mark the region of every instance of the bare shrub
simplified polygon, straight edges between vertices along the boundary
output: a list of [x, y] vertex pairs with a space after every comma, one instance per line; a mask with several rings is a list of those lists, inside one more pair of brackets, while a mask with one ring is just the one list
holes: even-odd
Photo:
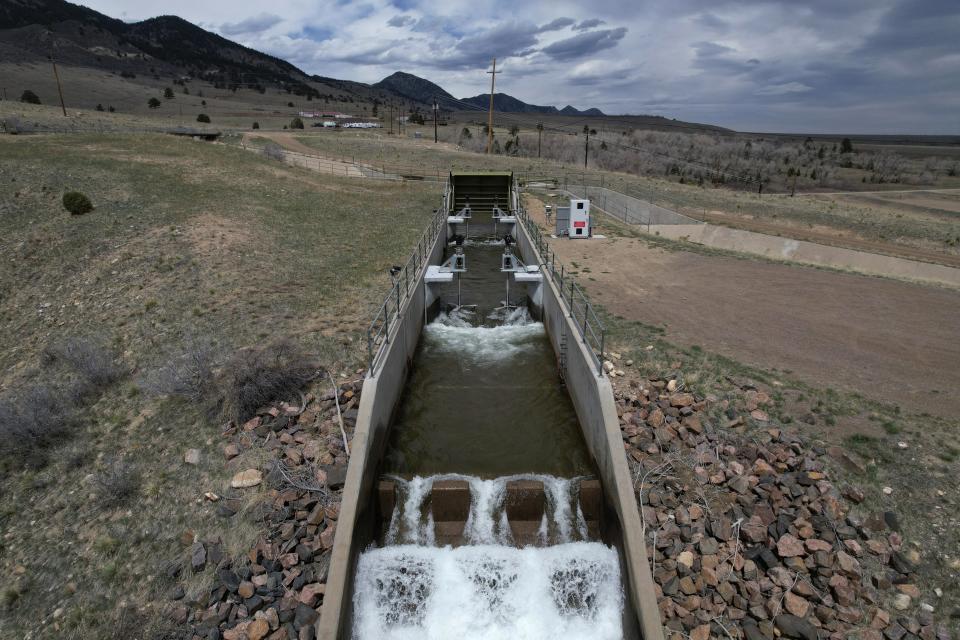
[[270, 402], [293, 397], [304, 384], [318, 375], [320, 371], [316, 363], [310, 362], [302, 352], [288, 342], [281, 342], [261, 349], [246, 350], [239, 353], [226, 365], [222, 377], [220, 411], [223, 417], [241, 423], [254, 416], [256, 411]]
[[267, 157], [275, 160], [284, 161], [284, 154], [282, 148], [277, 143], [270, 142], [265, 145], [263, 149], [263, 154]]
[[115, 355], [99, 341], [91, 338], [74, 337], [57, 344], [52, 345], [45, 350], [44, 355], [45, 362], [50, 363], [59, 361], [64, 363], [76, 372], [91, 386], [93, 391], [102, 391], [123, 377], [126, 372], [116, 359]]
[[121, 506], [127, 503], [139, 493], [142, 479], [140, 472], [135, 466], [120, 459], [116, 459], [109, 462], [103, 470], [94, 475], [94, 481], [101, 504], [107, 507], [114, 507]]
[[49, 385], [37, 385], [18, 391], [10, 392], [0, 400], [0, 456], [19, 465], [30, 466], [43, 466], [47, 460], [47, 450], [62, 441], [76, 421], [75, 411], [71, 402]]
[[150, 392], [159, 395], [172, 395], [192, 401], [198, 401], [209, 395], [214, 388], [214, 371], [216, 352], [210, 341], [193, 338], [188, 338], [184, 351], [181, 355], [172, 359], [144, 384]]

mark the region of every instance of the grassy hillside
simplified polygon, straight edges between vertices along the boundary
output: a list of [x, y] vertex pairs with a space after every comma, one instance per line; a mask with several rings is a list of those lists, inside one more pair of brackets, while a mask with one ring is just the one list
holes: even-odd
[[[435, 188], [320, 176], [286, 166], [238, 148], [153, 135], [4, 136], [0, 141], [0, 171], [5, 183], [0, 202], [0, 249], [6, 266], [0, 271], [0, 401], [38, 387], [59, 394], [72, 376], [47, 348], [74, 339], [105, 348], [117, 361], [117, 374], [80, 408], [40, 465], [5, 455], [0, 468], [0, 570], [7, 578], [0, 603], [0, 638], [147, 638], [167, 601], [165, 594], [179, 583], [195, 595], [210, 587], [210, 574], [171, 576], [168, 569], [189, 552], [188, 540], [220, 539], [225, 554], [246, 553], [257, 531], [252, 500], [231, 520], [217, 516], [217, 505], [203, 499], [204, 491], [222, 492], [229, 479], [219, 447], [220, 426], [194, 404], [153, 395], [150, 384], [160, 369], [199, 340], [211, 346], [219, 362], [240, 350], [288, 338], [334, 372], [355, 370], [363, 362], [363, 330], [389, 281], [387, 269], [408, 254], [438, 199]], [[60, 204], [64, 191], [85, 191], [96, 208], [84, 216], [70, 216]], [[104, 486], [134, 491], [124, 502], [105, 495]], [[201, 449], [199, 465], [182, 463], [187, 448]], [[6, 437], [0, 450], [19, 444]]]

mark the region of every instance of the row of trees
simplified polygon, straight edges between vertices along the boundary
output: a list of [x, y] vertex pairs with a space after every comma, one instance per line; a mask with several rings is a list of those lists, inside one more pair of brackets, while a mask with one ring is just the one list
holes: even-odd
[[[813, 187], [845, 188], [855, 183], [875, 183], [934, 184], [939, 177], [958, 175], [960, 162], [953, 159], [932, 157], [921, 159], [908, 158], [886, 149], [877, 151], [856, 149], [848, 137], [838, 143], [815, 141], [809, 138], [802, 142], [777, 138], [751, 138], [718, 134], [645, 131], [612, 132], [589, 129], [568, 134], [545, 130], [520, 131], [514, 125], [505, 139], [495, 138], [493, 152], [500, 154], [529, 157], [541, 156], [561, 163], [582, 166], [587, 147], [589, 166], [600, 169], [671, 178], [682, 182], [722, 184], [755, 188], [759, 185], [781, 191]], [[481, 126], [482, 135], [476, 135], [467, 127], [442, 132], [442, 137], [471, 151], [482, 152], [486, 149], [486, 126]], [[538, 145], [538, 132], [543, 134]]]

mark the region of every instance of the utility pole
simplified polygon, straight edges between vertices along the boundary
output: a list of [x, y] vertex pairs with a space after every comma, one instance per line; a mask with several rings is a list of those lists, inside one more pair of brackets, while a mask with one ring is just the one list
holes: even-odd
[[388, 108], [389, 110], [389, 123], [390, 129], [389, 134], [393, 136], [393, 102], [391, 101]]
[[434, 138], [435, 145], [438, 141], [438, 105], [435, 95], [434, 97], [433, 104], [434, 126], [434, 132], [435, 134]]
[[491, 74], [491, 85], [488, 118], [488, 137], [486, 151], [487, 155], [491, 152], [493, 140], [493, 119], [494, 97], [496, 69], [496, 60], [494, 57], [492, 64], [492, 71], [488, 71], [487, 73]]
[[538, 131], [538, 158], [542, 157], [541, 156], [541, 145], [543, 126], [542, 122], [538, 123], [536, 127]]
[[589, 125], [584, 125], [584, 132], [586, 135], [585, 148], [584, 165], [585, 170], [588, 164], [589, 140], [590, 132]]
[[61, 84], [54, 57], [51, 50], [50, 58], [52, 65], [57, 85], [62, 111], [65, 118], [67, 115], [64, 102]]

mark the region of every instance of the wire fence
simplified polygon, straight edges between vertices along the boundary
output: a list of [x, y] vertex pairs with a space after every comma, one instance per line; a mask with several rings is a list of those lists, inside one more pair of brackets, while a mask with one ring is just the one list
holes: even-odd
[[425, 171], [423, 167], [382, 163], [357, 162], [352, 159], [344, 157], [307, 154], [277, 147], [267, 152], [264, 147], [243, 147], [252, 150], [272, 154], [291, 165], [311, 169], [325, 174], [398, 181], [407, 181], [428, 182], [442, 184], [446, 182], [448, 175], [438, 169], [434, 171]]
[[434, 244], [446, 224], [449, 187], [445, 187], [443, 198], [443, 206], [435, 212], [434, 216], [420, 237], [414, 250], [406, 263], [399, 271], [391, 274], [394, 284], [375, 314], [367, 332], [367, 346], [369, 367], [368, 371], [370, 375], [375, 375], [386, 346], [390, 341], [391, 330], [398, 324], [404, 310], [416, 288], [418, 280], [427, 267]]
[[518, 218], [531, 239], [538, 254], [542, 273], [550, 278], [558, 288], [562, 299], [569, 308], [571, 316], [584, 343], [588, 346], [599, 374], [603, 374], [603, 364], [605, 357], [605, 328], [588, 297], [562, 263], [558, 263], [555, 253], [550, 247], [539, 227], [530, 218], [524, 209], [519, 209]]
[[645, 225], [649, 231], [650, 225], [667, 225], [700, 224], [700, 221], [675, 211], [609, 188], [609, 187], [565, 181], [564, 190], [575, 198], [589, 199], [591, 206], [628, 224]]

